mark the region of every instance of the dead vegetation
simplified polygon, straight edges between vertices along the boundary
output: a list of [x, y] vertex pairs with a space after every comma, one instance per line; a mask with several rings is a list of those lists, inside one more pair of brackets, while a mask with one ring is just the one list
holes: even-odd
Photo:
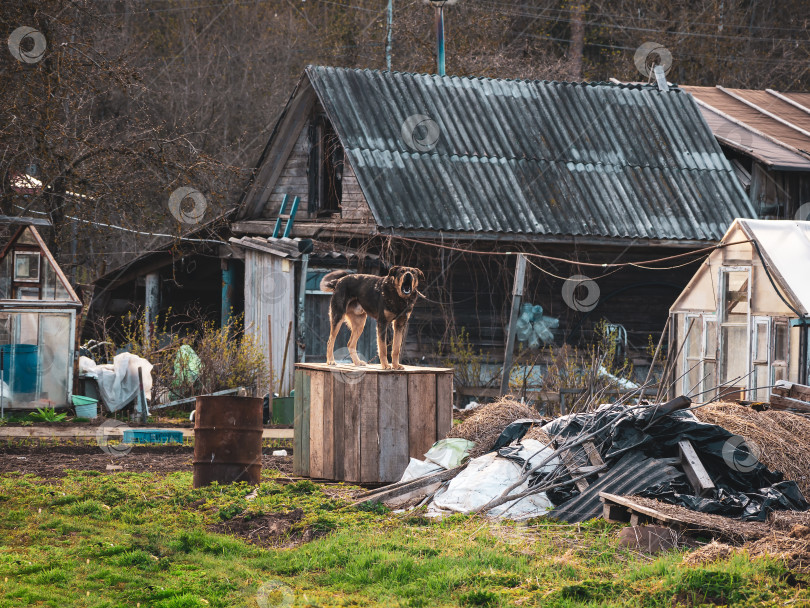
[[504, 428], [509, 424], [521, 418], [537, 418], [537, 413], [531, 408], [508, 397], [504, 397], [494, 402], [483, 406], [478, 409], [463, 422], [450, 429], [447, 438], [462, 438], [474, 442], [475, 446], [470, 453], [470, 457], [474, 458], [489, 451]]
[[785, 411], [770, 411], [758, 412], [748, 407], [726, 402], [719, 402], [694, 410], [695, 415], [703, 422], [718, 425], [756, 445], [759, 451], [759, 460], [770, 469], [781, 471], [787, 479], [795, 481], [805, 496], [810, 496], [810, 425], [810, 419]]

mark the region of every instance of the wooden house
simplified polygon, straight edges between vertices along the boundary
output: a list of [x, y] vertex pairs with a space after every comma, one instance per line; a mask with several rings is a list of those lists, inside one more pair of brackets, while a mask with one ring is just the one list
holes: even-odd
[[[274, 369], [279, 371], [287, 351], [286, 375], [295, 344], [295, 361], [323, 361], [326, 315], [328, 295], [318, 292], [318, 279], [331, 268], [344, 267], [376, 274], [395, 264], [419, 266], [427, 276], [423, 299], [412, 317], [403, 357], [410, 362], [427, 361], [448, 350], [448, 339], [464, 329], [475, 352], [482, 351], [496, 362], [503, 355], [517, 251], [531, 254], [523, 299], [559, 321], [549, 345], [590, 341], [595, 322], [606, 319], [625, 339], [624, 349], [643, 363], [650, 336], [662, 332], [671, 302], [686, 285], [702, 252], [716, 244], [735, 217], [756, 217], [756, 213], [692, 97], [676, 87], [663, 92], [657, 86], [500, 80], [311, 66], [306, 69], [274, 127], [245, 192], [216, 238], [223, 244], [210, 246], [233, 277], [215, 282], [219, 272], [212, 257], [207, 261], [210, 279], [194, 285], [207, 291], [206, 301], [216, 308], [221, 285], [235, 285], [233, 301], [222, 297], [221, 311], [242, 306], [252, 329], [265, 344]], [[126, 304], [126, 295], [147, 293], [137, 260], [111, 291], [113, 300]], [[169, 272], [184, 260], [166, 255], [158, 281], [163, 303], [172, 302], [177, 274]], [[299, 201], [286, 239], [274, 232], [279, 218], [285, 227], [292, 208], [280, 210], [284, 198]], [[373, 339], [359, 350], [368, 359], [377, 356]]]
[[677, 380], [674, 393], [695, 396], [695, 400], [705, 401], [714, 398], [720, 390], [729, 399], [768, 400], [770, 386], [781, 379], [806, 385], [808, 376], [808, 334], [810, 323], [810, 284], [807, 280], [807, 269], [810, 264], [810, 222], [787, 220], [759, 220], [737, 219], [731, 225], [721, 242], [722, 246], [711, 253], [670, 309], [672, 352], [677, 354], [673, 378]]
[[695, 99], [705, 119], [730, 161], [748, 195], [750, 202], [762, 219], [795, 219], [807, 221], [810, 217], [810, 176], [810, 93], [782, 92], [771, 89], [759, 90], [733, 89], [719, 86], [713, 87], [683, 86]]

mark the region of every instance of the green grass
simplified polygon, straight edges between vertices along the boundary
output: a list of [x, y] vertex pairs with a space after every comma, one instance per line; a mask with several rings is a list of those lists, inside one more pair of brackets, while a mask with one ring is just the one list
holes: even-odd
[[[0, 477], [0, 606], [162, 607], [319, 606], [461, 606], [484, 607], [519, 606], [565, 606], [782, 605], [808, 605], [810, 592], [786, 584], [784, 567], [772, 560], [750, 560], [743, 554], [703, 567], [684, 566], [678, 551], [653, 559], [622, 550], [616, 545], [616, 527], [600, 520], [574, 527], [538, 519], [527, 527], [455, 515], [437, 523], [417, 513], [397, 514], [383, 508], [350, 509], [309, 481], [281, 485], [266, 470], [256, 500], [245, 499], [252, 488], [242, 484], [192, 490], [190, 473], [163, 475], [120, 473], [114, 475], [72, 471], [63, 479], [49, 480], [12, 474]], [[304, 518], [293, 527], [289, 541], [309, 528], [321, 535], [311, 542], [284, 549], [261, 549], [234, 537], [210, 532], [206, 527], [232, 518], [290, 511], [301, 508]]]

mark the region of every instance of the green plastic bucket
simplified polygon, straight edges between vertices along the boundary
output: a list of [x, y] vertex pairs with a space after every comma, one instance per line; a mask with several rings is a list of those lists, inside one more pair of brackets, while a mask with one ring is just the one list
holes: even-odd
[[89, 419], [96, 418], [98, 414], [98, 401], [92, 398], [78, 395], [73, 395], [72, 400], [76, 413], [76, 417], [91, 418]]
[[284, 425], [293, 425], [294, 419], [294, 397], [278, 397], [273, 399], [272, 403], [271, 422], [273, 424]]

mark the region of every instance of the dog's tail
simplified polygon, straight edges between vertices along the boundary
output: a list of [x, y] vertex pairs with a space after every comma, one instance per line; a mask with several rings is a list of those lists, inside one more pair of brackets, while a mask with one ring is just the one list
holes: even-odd
[[320, 290], [326, 292], [333, 292], [338, 281], [342, 278], [352, 273], [346, 270], [336, 270], [327, 274], [321, 279], [320, 286]]

